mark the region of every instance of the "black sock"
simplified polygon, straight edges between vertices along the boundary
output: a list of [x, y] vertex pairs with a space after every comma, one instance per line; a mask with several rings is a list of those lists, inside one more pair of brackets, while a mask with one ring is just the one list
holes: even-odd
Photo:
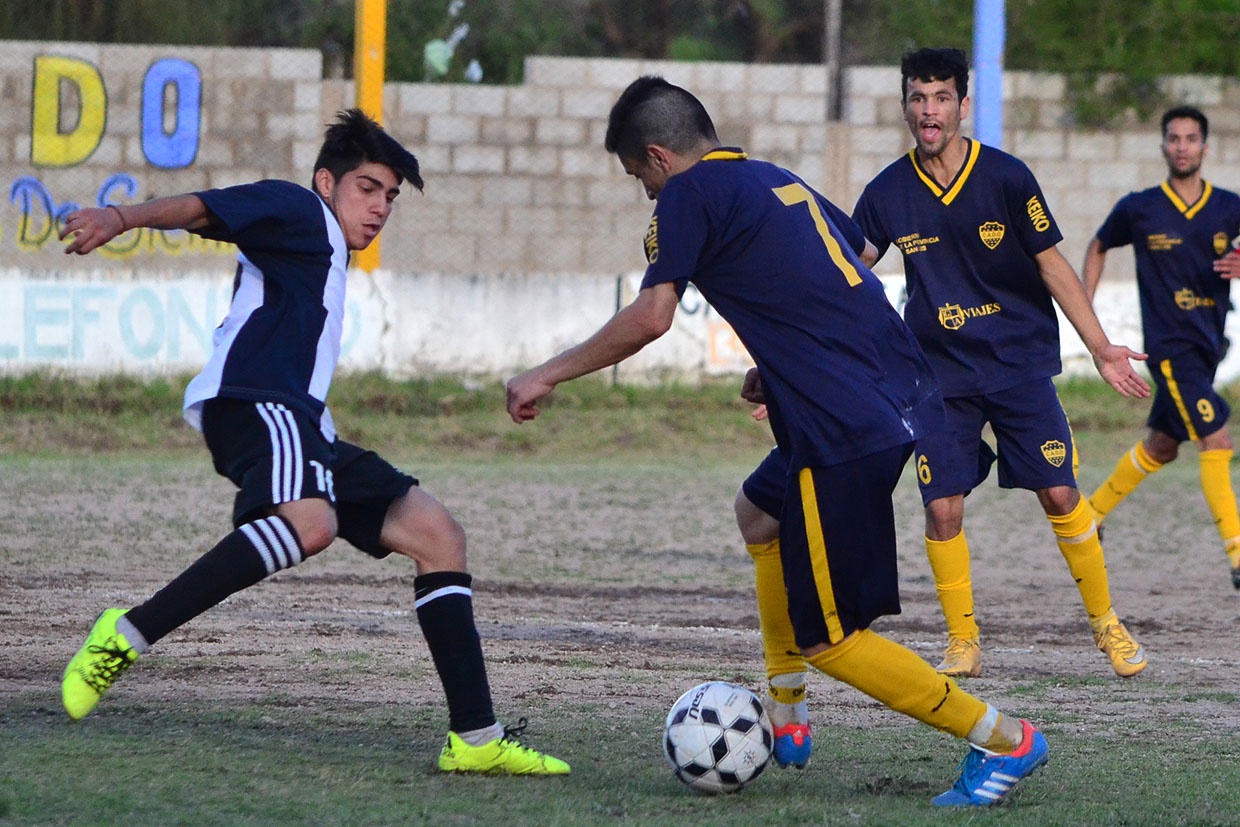
[[272, 516], [246, 524], [229, 534], [188, 568], [144, 603], [130, 610], [125, 616], [144, 637], [151, 644], [231, 595], [260, 581], [271, 574], [300, 563], [304, 555], [292, 525], [282, 517]]
[[495, 720], [480, 641], [473, 617], [472, 606], [471, 576], [464, 572], [437, 572], [415, 577], [415, 607], [418, 619], [443, 685], [449, 711], [451, 731], [461, 733], [492, 726]]

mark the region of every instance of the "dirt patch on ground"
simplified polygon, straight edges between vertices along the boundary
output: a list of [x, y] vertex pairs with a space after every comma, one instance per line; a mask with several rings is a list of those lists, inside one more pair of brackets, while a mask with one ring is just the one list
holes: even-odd
[[[497, 710], [505, 718], [563, 707], [649, 711], [654, 721], [686, 687], [710, 677], [764, 684], [750, 564], [731, 522], [730, 502], [745, 468], [521, 467], [411, 468], [455, 511], [470, 534], [477, 618], [486, 649]], [[1240, 660], [1230, 627], [1240, 600], [1228, 581], [1225, 559], [1191, 475], [1172, 475], [1133, 496], [1108, 527], [1108, 561], [1115, 606], [1148, 651], [1150, 667], [1134, 681], [1116, 679], [1091, 639], [1079, 598], [1032, 494], [985, 489], [970, 498], [966, 523], [974, 553], [974, 578], [985, 652], [984, 675], [965, 686], [1011, 711], [1046, 714], [1092, 732], [1226, 731], [1240, 728]], [[0, 692], [11, 699], [45, 696], [48, 709], [59, 708], [59, 677], [96, 613], [106, 606], [138, 603], [208, 548], [226, 530], [230, 488], [198, 460], [7, 460], [0, 464], [0, 512], [7, 538], [0, 555], [0, 618], [9, 634], [0, 655]], [[281, 704], [441, 705], [441, 693], [413, 612], [413, 567], [403, 559], [373, 561], [340, 544], [304, 565], [235, 596], [166, 639], [113, 690], [133, 703], [242, 703], [277, 698]], [[920, 511], [911, 478], [898, 491], [904, 613], [875, 627], [933, 661], [945, 640], [921, 542]], [[816, 720], [850, 726], [904, 726], [904, 720], [849, 688], [816, 674], [810, 684]]]

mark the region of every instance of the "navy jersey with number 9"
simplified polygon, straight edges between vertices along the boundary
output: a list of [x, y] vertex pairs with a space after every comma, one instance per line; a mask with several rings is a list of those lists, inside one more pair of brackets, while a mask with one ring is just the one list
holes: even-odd
[[747, 159], [738, 149], [712, 151], [690, 169], [671, 177], [662, 188], [645, 240], [648, 265], [642, 287], [671, 282], [681, 291], [691, 280], [716, 311], [729, 322], [759, 368], [775, 435], [792, 468], [835, 465], [915, 440], [925, 421], [942, 415], [938, 391], [925, 358], [912, 335], [888, 301], [880, 281], [857, 257], [866, 240], [848, 217], [792, 173], [770, 163]]

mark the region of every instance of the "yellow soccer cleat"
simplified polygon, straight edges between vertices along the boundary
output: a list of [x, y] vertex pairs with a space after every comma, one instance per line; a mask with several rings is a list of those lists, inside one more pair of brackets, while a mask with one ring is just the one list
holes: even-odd
[[493, 774], [526, 775], [568, 775], [571, 767], [564, 761], [520, 745], [516, 737], [526, 726], [526, 719], [522, 718], [515, 727], [505, 729], [503, 736], [480, 746], [472, 746], [463, 741], [455, 732], [449, 732], [438, 762], [438, 768], [445, 772], [473, 772]]
[[978, 638], [967, 638], [951, 637], [942, 660], [936, 667], [936, 671], [941, 674], [954, 677], [978, 677], [981, 673], [981, 655], [980, 642]]
[[117, 620], [127, 612], [123, 609], [113, 608], [104, 611], [96, 621], [81, 648], [66, 667], [62, 681], [62, 698], [64, 707], [72, 719], [79, 720], [92, 711], [102, 696], [122, 673], [138, 659], [138, 654], [116, 627]]
[[1132, 637], [1121, 622], [1115, 620], [1107, 625], [1103, 630], [1094, 634], [1095, 641], [1098, 647], [1109, 659], [1116, 674], [1123, 677], [1132, 677], [1144, 669], [1147, 663], [1143, 649]]

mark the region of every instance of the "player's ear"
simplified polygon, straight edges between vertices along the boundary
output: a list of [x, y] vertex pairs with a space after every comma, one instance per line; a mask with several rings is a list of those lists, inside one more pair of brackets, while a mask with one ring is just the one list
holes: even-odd
[[314, 176], [314, 181], [316, 192], [322, 197], [329, 200], [334, 189], [335, 181], [334, 177], [330, 171], [323, 166], [315, 171]]
[[960, 107], [960, 117], [962, 121], [968, 117], [971, 100], [967, 95], [961, 100]]
[[666, 148], [655, 144], [652, 144], [647, 146], [647, 162], [653, 167], [665, 173], [670, 172], [671, 166], [671, 161], [670, 154]]

